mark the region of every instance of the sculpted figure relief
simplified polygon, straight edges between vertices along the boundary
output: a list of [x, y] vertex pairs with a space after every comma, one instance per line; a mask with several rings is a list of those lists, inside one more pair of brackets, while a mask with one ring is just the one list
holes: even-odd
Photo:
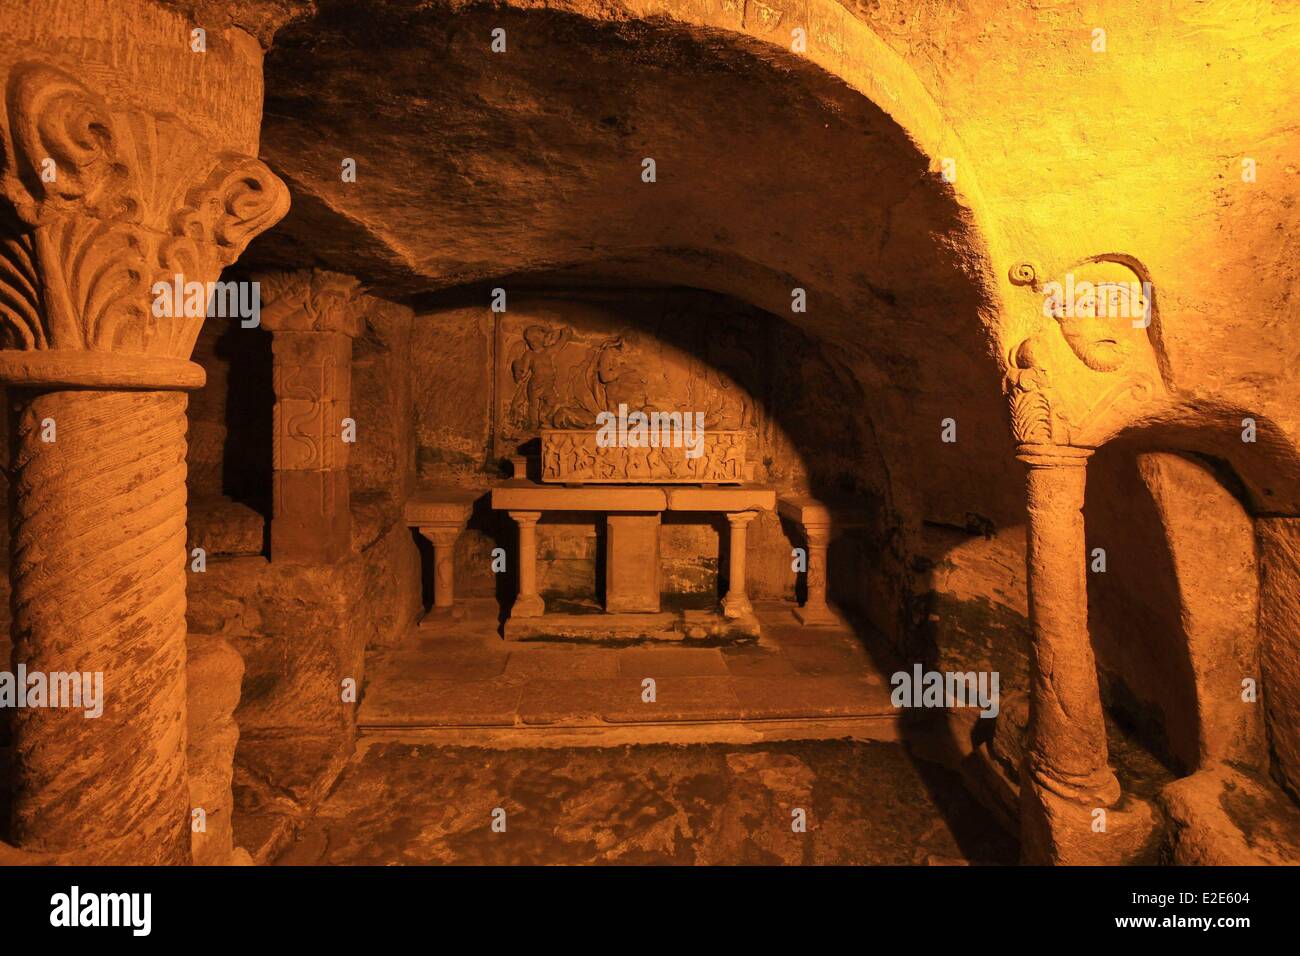
[[569, 430], [543, 429], [541, 435], [542, 480], [552, 482], [583, 483], [739, 483], [746, 480], [745, 465], [746, 434], [740, 431], [705, 431], [697, 450], [665, 441], [659, 443], [610, 445], [602, 443], [599, 430]]
[[[633, 330], [585, 329], [553, 321], [501, 317], [498, 332], [498, 446], [504, 453], [537, 436], [542, 428], [581, 429], [595, 427], [596, 415], [625, 406], [632, 411], [702, 413], [708, 429], [746, 429], [758, 426], [754, 401], [732, 376], [742, 370], [758, 370], [760, 361], [741, 329], [688, 321], [672, 311], [662, 318], [680, 336], [685, 329], [690, 342]], [[599, 470], [606, 466], [593, 457], [592, 468]], [[681, 467], [665, 460], [664, 469]]]
[[1088, 260], [1068, 270], [1059, 278], [1044, 282], [1029, 262], [1012, 267], [1010, 280], [1041, 298], [1041, 328], [1020, 341], [1009, 358], [1005, 387], [1011, 406], [1013, 431], [1017, 442], [1027, 444], [1094, 444], [1121, 427], [1127, 409], [1152, 397], [1161, 383], [1149, 330], [1154, 320], [1154, 291], [1137, 267], [1117, 258]]

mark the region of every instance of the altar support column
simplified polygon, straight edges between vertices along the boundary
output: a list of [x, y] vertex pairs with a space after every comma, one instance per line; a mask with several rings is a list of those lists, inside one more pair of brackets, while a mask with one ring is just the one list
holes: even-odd
[[746, 592], [746, 564], [747, 526], [758, 514], [752, 511], [727, 513], [727, 517], [730, 527], [729, 554], [729, 588], [722, 602], [723, 615], [730, 620], [751, 615], [753, 610]]
[[826, 599], [827, 579], [827, 556], [831, 533], [829, 525], [805, 524], [804, 529], [808, 547], [808, 559], [806, 575], [807, 593], [804, 605], [794, 610], [794, 617], [807, 626], [825, 625], [835, 625], [840, 622], [831, 611]]
[[271, 526], [271, 558], [275, 562], [325, 564], [341, 561], [351, 552], [351, 522], [349, 480], [347, 471], [349, 442], [344, 439], [345, 421], [350, 416], [352, 340], [365, 329], [356, 298], [359, 280], [339, 274], [313, 270], [257, 276], [264, 300], [261, 323], [272, 334], [273, 376], [275, 398], [273, 436], [273, 510]]
[[660, 541], [661, 514], [611, 514], [606, 515], [605, 610], [612, 613], [660, 613], [661, 607]]
[[511, 617], [540, 617], [544, 612], [544, 603], [537, 591], [536, 578], [536, 526], [541, 516], [541, 512], [509, 511], [509, 515], [518, 525], [519, 542], [518, 555], [518, 573], [519, 591], [515, 602], [511, 610]]
[[1089, 636], [1083, 508], [1087, 462], [1092, 450], [1062, 446], [1020, 445], [1017, 456], [1028, 467], [1028, 590], [1031, 627], [1029, 744], [1021, 791], [1022, 862], [1033, 864], [1071, 864], [1092, 862], [1096, 854], [1089, 842], [1104, 838], [1093, 831], [1094, 810], [1113, 806], [1120, 797], [1120, 786], [1109, 766], [1107, 742], [1094, 656]]
[[435, 611], [449, 611], [454, 606], [454, 580], [455, 546], [464, 527], [464, 523], [457, 525], [425, 526], [419, 528], [420, 534], [430, 542], [434, 551], [434, 599], [433, 606]]

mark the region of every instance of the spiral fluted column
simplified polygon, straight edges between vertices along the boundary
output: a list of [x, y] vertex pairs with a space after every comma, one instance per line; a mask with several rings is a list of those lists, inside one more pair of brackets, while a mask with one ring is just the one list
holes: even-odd
[[102, 715], [86, 716], [85, 708], [20, 708], [15, 716], [16, 781], [12, 838], [26, 849], [51, 852], [78, 851], [85, 863], [187, 863], [189, 799], [186, 791], [185, 648], [186, 396], [178, 392], [54, 391], [36, 394], [23, 390], [13, 395], [11, 496], [14, 662], [29, 673], [103, 675]]
[[[10, 394], [12, 667], [49, 684], [102, 691], [88, 707], [29, 698], [18, 703], [13, 727], [15, 770], [9, 838], [27, 854], [66, 863], [189, 863], [191, 858], [187, 768], [186, 605], [186, 390], [203, 386], [204, 372], [188, 359], [207, 313], [229, 319], [227, 304], [254, 299], [217, 290], [221, 276], [254, 237], [288, 212], [288, 189], [251, 153], [256, 151], [256, 119], [238, 136], [260, 99], [256, 64], [241, 57], [239, 43], [184, 61], [188, 77], [170, 72], [146, 100], [156, 108], [172, 92], [174, 107], [151, 112], [133, 92], [132, 70], [165, 55], [179, 22], [159, 24], [156, 37], [133, 51], [130, 41], [85, 44], [71, 57], [36, 42], [19, 63], [2, 63], [0, 206], [0, 378]], [[225, 91], [219, 122], [191, 126], [193, 89]]]

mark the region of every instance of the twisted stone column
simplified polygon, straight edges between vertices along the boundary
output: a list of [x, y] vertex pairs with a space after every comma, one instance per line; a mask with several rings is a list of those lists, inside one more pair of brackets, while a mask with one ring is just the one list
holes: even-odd
[[[15, 714], [12, 838], [20, 848], [72, 863], [156, 864], [190, 862], [190, 814], [186, 758], [186, 391], [203, 385], [203, 370], [188, 360], [221, 269], [235, 260], [253, 235], [275, 223], [288, 209], [287, 189], [263, 164], [241, 153], [216, 150], [171, 113], [158, 115], [114, 105], [56, 66], [25, 61], [6, 76], [4, 145], [14, 158], [0, 184], [0, 379], [10, 388], [13, 666], [40, 677], [70, 703], [72, 689], [103, 688], [94, 706], [51, 706], [28, 700]], [[167, 292], [178, 286], [196, 291], [183, 302]], [[52, 160], [57, 176], [40, 175]]]
[[[16, 393], [11, 491], [14, 662], [29, 673], [103, 675], [103, 716], [87, 717], [83, 708], [19, 708], [15, 715], [16, 789], [13, 810], [13, 838], [23, 847], [58, 852], [85, 849], [85, 862], [185, 863], [188, 844], [188, 796], [185, 786], [185, 643], [186, 397], [176, 392], [49, 391]], [[44, 441], [49, 423], [55, 426], [55, 441]]]
[[1021, 445], [1017, 456], [1028, 466], [1028, 591], [1031, 626], [1029, 747], [1022, 790], [1022, 858], [1029, 863], [1084, 863], [1092, 857], [1085, 844], [1094, 837], [1090, 827], [1092, 810], [1112, 806], [1120, 797], [1120, 786], [1109, 766], [1107, 742], [1094, 656], [1089, 636], [1083, 508], [1087, 462], [1092, 450], [1060, 446]]

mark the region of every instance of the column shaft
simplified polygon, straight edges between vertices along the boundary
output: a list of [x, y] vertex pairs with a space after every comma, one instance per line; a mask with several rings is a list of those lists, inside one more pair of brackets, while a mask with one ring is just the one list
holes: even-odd
[[[1028, 590], [1031, 625], [1029, 746], [1023, 794], [1022, 843], [1026, 862], [1071, 862], [1062, 858], [1061, 847], [1082, 838], [1083, 834], [1068, 834], [1064, 840], [1053, 830], [1066, 820], [1053, 807], [1059, 800], [1083, 809], [1111, 806], [1119, 797], [1119, 785], [1108, 764], [1108, 749], [1094, 656], [1089, 635], [1083, 508], [1088, 450], [1066, 448], [1035, 452], [1022, 450], [1020, 457], [1028, 465]], [[1070, 820], [1087, 819], [1074, 814]]]
[[511, 611], [511, 617], [532, 617], [541, 616], [544, 612], [544, 604], [537, 591], [536, 578], [536, 525], [541, 516], [541, 512], [520, 512], [510, 511], [510, 517], [517, 523], [519, 535], [518, 566], [519, 594]]
[[454, 604], [454, 580], [455, 546], [461, 532], [461, 527], [420, 527], [420, 532], [432, 545], [434, 553], [434, 599], [433, 606], [435, 610], [444, 610], [452, 608]]
[[180, 392], [56, 391], [37, 393], [15, 388], [11, 434], [13, 467], [11, 493], [14, 665], [43, 675], [52, 689], [55, 674], [102, 675], [102, 716], [85, 717], [85, 707], [19, 707], [14, 718], [15, 782], [12, 837], [25, 850], [77, 853], [77, 860], [92, 863], [189, 863], [189, 812], [186, 773], [186, 397]]
[[729, 587], [721, 605], [726, 618], [734, 619], [752, 614], [752, 607], [746, 592], [746, 569], [747, 525], [757, 516], [755, 512], [727, 513], [730, 529], [729, 552]]
[[838, 623], [827, 602], [826, 594], [828, 567], [827, 557], [830, 538], [829, 527], [810, 525], [804, 528], [808, 546], [808, 558], [806, 578], [807, 594], [805, 604], [795, 610], [795, 617], [806, 625], [829, 624]]

